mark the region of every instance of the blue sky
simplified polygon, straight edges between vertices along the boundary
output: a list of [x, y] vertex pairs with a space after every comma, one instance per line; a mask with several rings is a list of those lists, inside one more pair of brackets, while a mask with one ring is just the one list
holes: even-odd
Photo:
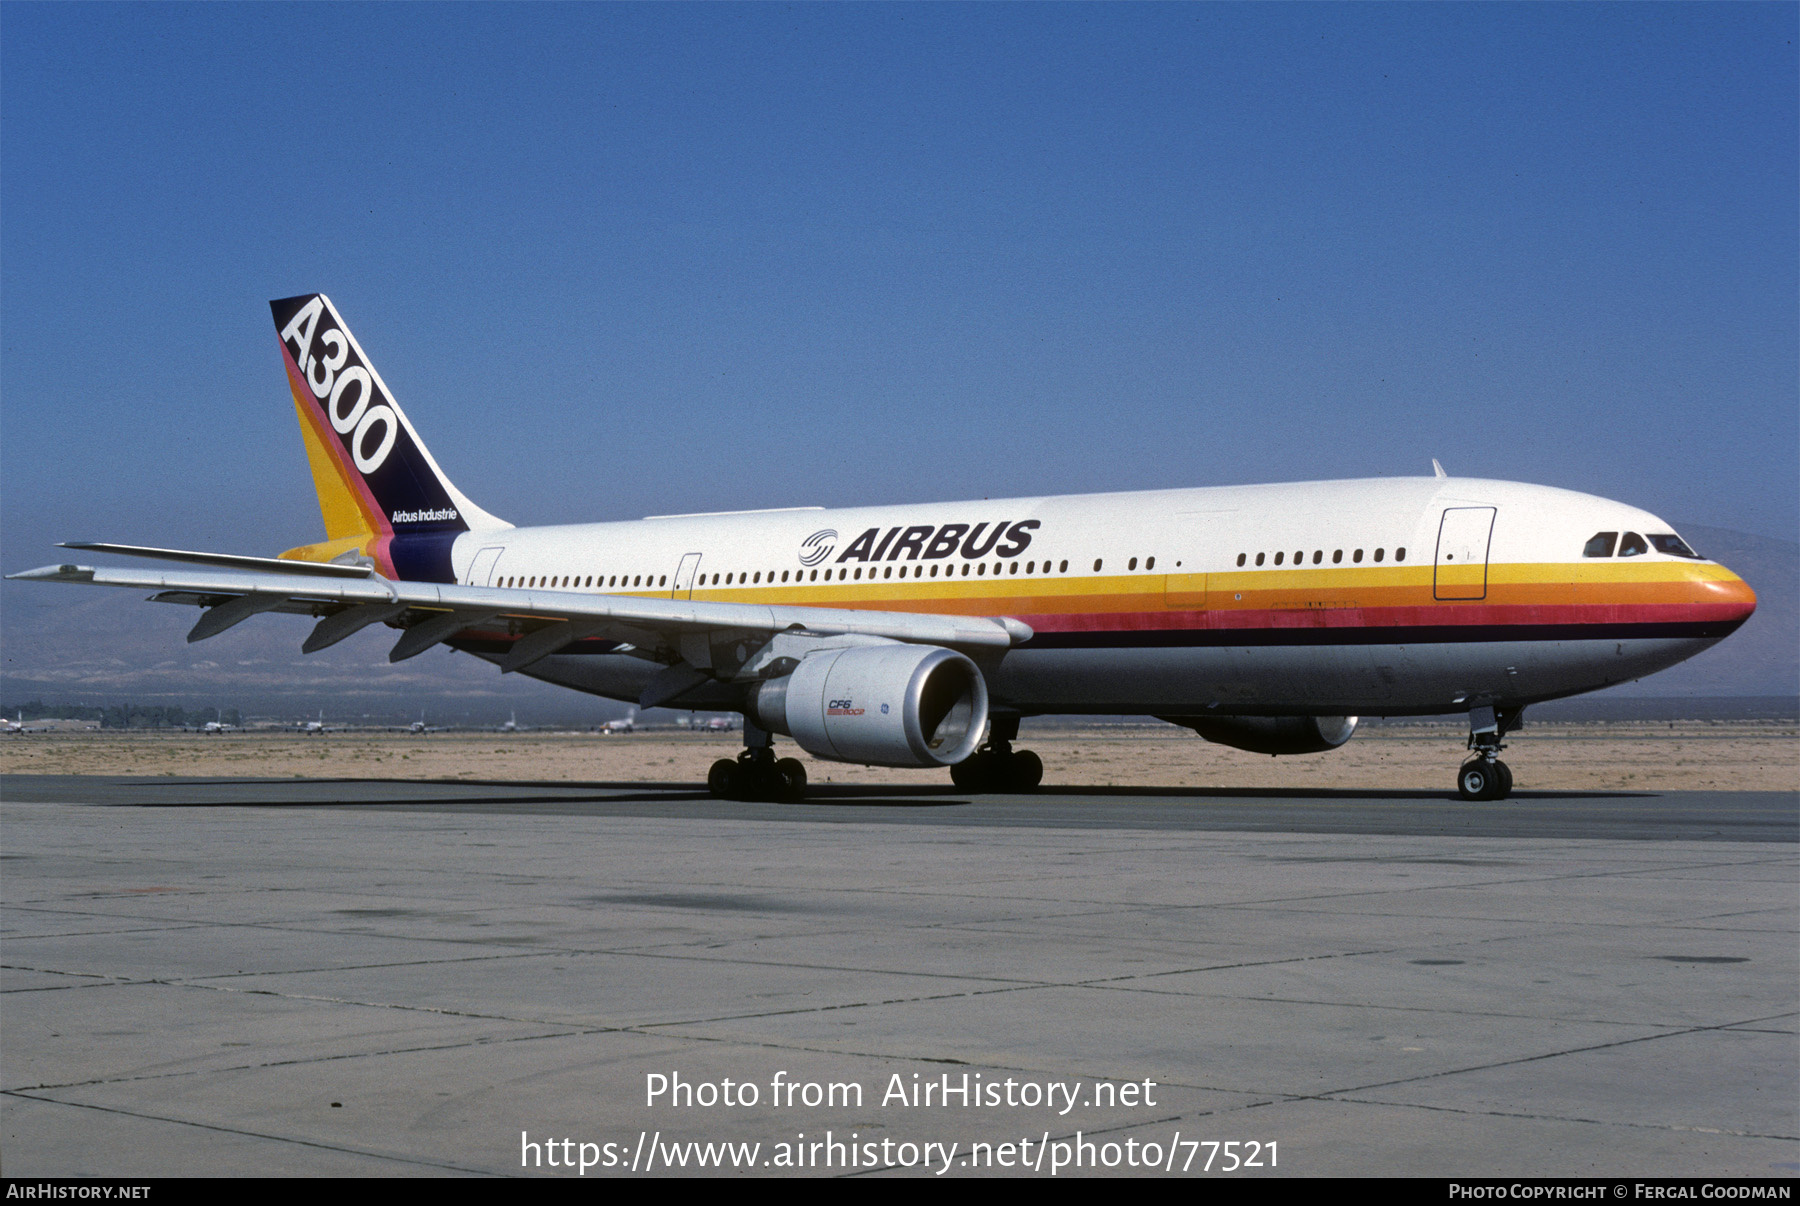
[[0, 504], [8, 572], [51, 559], [54, 539], [114, 539], [267, 553], [321, 534], [266, 300], [314, 290], [329, 292], [445, 468], [471, 498], [513, 522], [560, 522], [687, 510], [897, 501], [1427, 472], [1434, 455], [1453, 472], [1563, 485], [1633, 502], [1671, 519], [1793, 538], [1799, 506], [1795, 5], [36, 5], [0, 7]]

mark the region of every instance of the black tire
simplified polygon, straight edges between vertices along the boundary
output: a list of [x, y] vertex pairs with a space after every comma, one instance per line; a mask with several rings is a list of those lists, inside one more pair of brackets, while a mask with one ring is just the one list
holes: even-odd
[[1457, 786], [1460, 797], [1465, 800], [1476, 801], [1496, 798], [1496, 791], [1500, 783], [1499, 775], [1487, 761], [1477, 758], [1464, 763], [1458, 773]]
[[1030, 750], [1015, 751], [1010, 761], [1008, 776], [1012, 790], [1020, 792], [1034, 792], [1042, 781], [1044, 768], [1040, 757]]
[[985, 753], [979, 752], [950, 768], [953, 784], [962, 790], [974, 793], [985, 792], [988, 777], [987, 772], [988, 759]]
[[1493, 764], [1499, 773], [1498, 793], [1491, 798], [1498, 799], [1504, 799], [1511, 795], [1513, 788], [1513, 775], [1507, 764], [1498, 760]]
[[713, 764], [709, 771], [707, 785], [710, 794], [716, 798], [726, 799], [735, 798], [740, 779], [737, 763], [728, 759], [720, 759]]
[[779, 780], [780, 784], [779, 801], [790, 803], [798, 803], [804, 798], [807, 784], [807, 774], [804, 766], [798, 759], [786, 758], [777, 761], [774, 768]]

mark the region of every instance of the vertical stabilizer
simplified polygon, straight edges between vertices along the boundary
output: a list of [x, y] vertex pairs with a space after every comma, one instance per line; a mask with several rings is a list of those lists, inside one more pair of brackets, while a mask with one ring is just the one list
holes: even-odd
[[[270, 302], [326, 530], [326, 543], [289, 551], [292, 558], [325, 560], [358, 551], [374, 559], [386, 573], [404, 577], [434, 577], [457, 533], [511, 527], [470, 502], [444, 475], [327, 296], [312, 294]], [[430, 565], [396, 566], [395, 557], [413, 562], [428, 549]]]

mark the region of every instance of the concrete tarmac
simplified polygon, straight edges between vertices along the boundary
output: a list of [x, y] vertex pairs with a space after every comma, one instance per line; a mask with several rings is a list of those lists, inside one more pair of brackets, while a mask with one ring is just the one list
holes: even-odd
[[689, 785], [9, 776], [1, 782], [0, 1161], [7, 1176], [532, 1174], [593, 1177], [676, 1171], [877, 1175], [1070, 1175], [1795, 1176], [1800, 1164], [1800, 793], [1535, 793], [1480, 806], [1429, 793], [1065, 789], [1023, 798], [838, 786], [799, 806], [715, 803]]

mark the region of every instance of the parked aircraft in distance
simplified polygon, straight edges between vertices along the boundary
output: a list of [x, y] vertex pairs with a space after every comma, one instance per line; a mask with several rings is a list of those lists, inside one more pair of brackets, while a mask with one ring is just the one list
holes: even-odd
[[[318, 719], [299, 722], [297, 727], [303, 734], [324, 734], [335, 730], [326, 727], [322, 708]], [[194, 639], [190, 633], [190, 640]]]
[[636, 709], [633, 709], [627, 717], [606, 722], [601, 727], [600, 732], [604, 735], [633, 732], [635, 728]]
[[1736, 630], [1754, 610], [1755, 594], [1732, 572], [1698, 555], [1664, 521], [1638, 508], [1569, 490], [1445, 475], [911, 505], [652, 516], [636, 521], [518, 528], [477, 507], [446, 478], [328, 298], [315, 293], [270, 303], [327, 536], [274, 558], [87, 543], [65, 547], [185, 563], [176, 570], [52, 565], [12, 577], [153, 590], [153, 599], [205, 608], [188, 640], [208, 638], [262, 611], [308, 614], [319, 621], [301, 647], [310, 654], [377, 623], [400, 629], [392, 662], [444, 643], [518, 673], [647, 708], [664, 705], [743, 713], [745, 752], [714, 764], [708, 785], [717, 796], [794, 800], [805, 788], [803, 764], [773, 755], [772, 734], [785, 734], [816, 758], [887, 766], [946, 767], [967, 791], [1035, 788], [1043, 771], [1035, 754], [1012, 748], [1022, 716], [1058, 713], [1151, 714], [1233, 747], [1274, 755], [1324, 752], [1349, 740], [1361, 715], [1467, 714], [1471, 755], [1455, 777], [1465, 799], [1503, 797], [1512, 775], [1497, 755], [1526, 705], [1637, 679], [1693, 656]]

